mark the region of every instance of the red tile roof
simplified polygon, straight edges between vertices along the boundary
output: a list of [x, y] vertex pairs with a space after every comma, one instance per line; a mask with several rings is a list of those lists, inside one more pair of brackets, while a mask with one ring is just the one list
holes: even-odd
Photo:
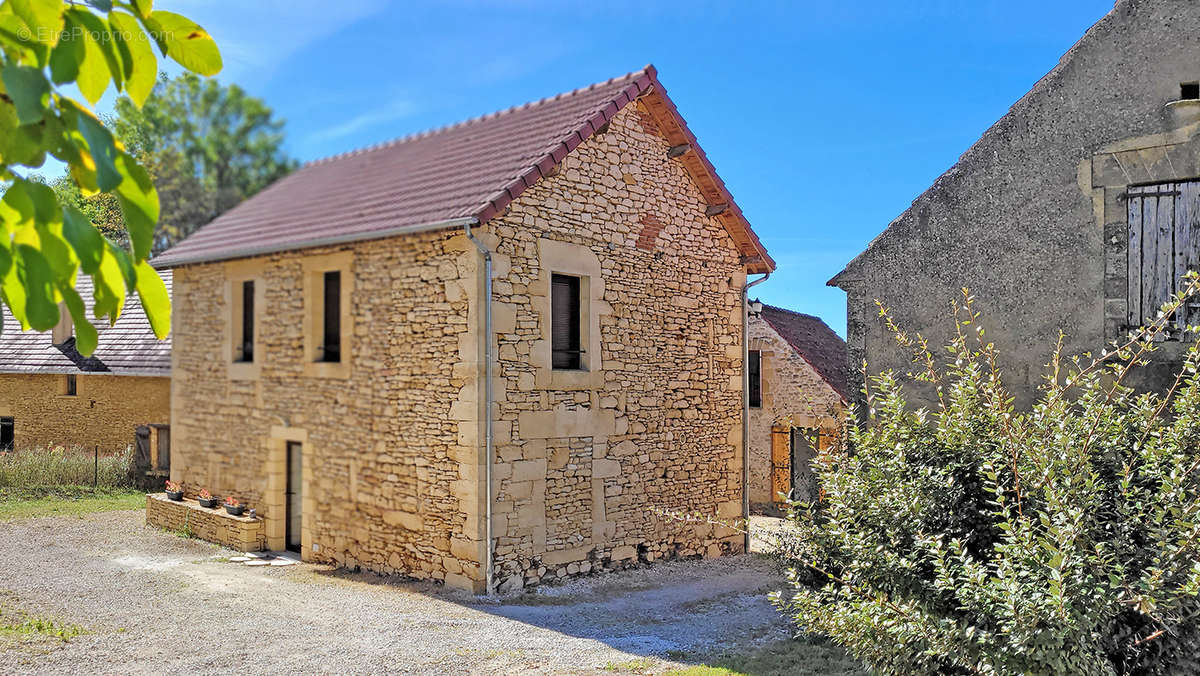
[[846, 343], [818, 317], [764, 304], [761, 316], [844, 400], [849, 401], [847, 380], [848, 356]]
[[[120, 375], [169, 376], [171, 368], [171, 341], [156, 339], [137, 296], [132, 294], [127, 299], [120, 318], [111, 327], [106, 320], [92, 320], [99, 334], [98, 347], [92, 356], [85, 358], [76, 351], [74, 337], [59, 345], [53, 345], [51, 332], [21, 331], [19, 323], [4, 309], [0, 311], [1, 330], [0, 335], [0, 373], [49, 373], [54, 374], [105, 373]], [[91, 277], [80, 276], [76, 288], [83, 298], [90, 317], [93, 298]], [[172, 283], [172, 272], [166, 270], [160, 272], [170, 294]]]
[[750, 272], [767, 272], [775, 266], [660, 84], [652, 65], [641, 70], [592, 86], [445, 127], [308, 164], [218, 218], [155, 259], [154, 266], [162, 268], [197, 262], [215, 261], [342, 242], [372, 239], [429, 229], [456, 227], [468, 222], [484, 223], [556, 167], [564, 157], [632, 102], [641, 98], [670, 145], [691, 145], [681, 158], [711, 206], [726, 205], [719, 218], [736, 242]]

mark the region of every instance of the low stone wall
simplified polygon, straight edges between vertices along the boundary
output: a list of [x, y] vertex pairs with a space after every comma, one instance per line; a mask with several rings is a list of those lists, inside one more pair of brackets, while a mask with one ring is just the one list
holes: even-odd
[[266, 549], [266, 540], [264, 523], [261, 517], [231, 516], [220, 506], [214, 509], [203, 508], [194, 500], [186, 499], [180, 502], [169, 500], [164, 493], [147, 495], [146, 523], [167, 530], [185, 532], [197, 538], [217, 543], [239, 551], [262, 551]]

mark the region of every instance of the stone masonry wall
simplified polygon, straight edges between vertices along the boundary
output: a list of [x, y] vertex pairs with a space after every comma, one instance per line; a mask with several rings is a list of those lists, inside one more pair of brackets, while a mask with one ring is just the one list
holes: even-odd
[[235, 516], [228, 514], [222, 506], [209, 509], [200, 506], [198, 502], [191, 500], [176, 502], [169, 500], [164, 493], [147, 494], [146, 515], [146, 524], [220, 544], [240, 552], [252, 552], [266, 550], [266, 542], [264, 525], [261, 517]]
[[[561, 576], [680, 556], [713, 556], [742, 549], [742, 537], [727, 527], [664, 518], [655, 510], [694, 511], [729, 520], [740, 516], [740, 404], [741, 400], [740, 289], [745, 279], [732, 239], [715, 219], [705, 216], [705, 203], [679, 161], [666, 158], [668, 146], [636, 103], [614, 117], [607, 131], [586, 141], [564, 160], [558, 173], [529, 189], [488, 225], [489, 240], [496, 249], [495, 293], [498, 343], [496, 503], [497, 581], [506, 590]], [[549, 370], [549, 276], [551, 272], [584, 276], [585, 373]]]
[[170, 392], [170, 378], [103, 375], [77, 375], [77, 396], [65, 396], [65, 376], [57, 374], [1, 374], [0, 379], [0, 416], [14, 418], [16, 448], [54, 445], [91, 447], [98, 445], [103, 452], [118, 452], [133, 444], [136, 426], [149, 423], [165, 423], [169, 422]]
[[785, 426], [837, 430], [843, 406], [841, 398], [799, 354], [760, 316], [752, 315], [748, 327], [749, 349], [761, 351], [762, 406], [749, 409], [750, 495], [752, 507], [759, 508], [769, 505], [775, 498], [771, 483], [771, 435], [773, 425], [782, 422]]
[[[233, 378], [222, 350], [231, 313], [225, 288], [227, 267], [221, 263], [186, 266], [175, 270], [173, 455], [172, 478], [183, 483], [189, 496], [205, 486], [218, 495], [234, 495], [265, 517], [270, 547], [282, 547], [285, 440], [302, 441], [304, 470], [303, 559], [445, 581], [465, 588], [480, 577], [479, 555], [464, 531], [475, 531], [472, 501], [478, 500], [474, 473], [477, 414], [451, 411], [466, 389], [474, 399], [475, 364], [459, 364], [460, 339], [469, 333], [467, 292], [460, 278], [476, 284], [475, 251], [467, 253], [461, 232], [423, 234], [266, 256], [237, 262], [244, 269], [255, 269], [265, 299], [257, 309], [256, 376]], [[344, 251], [353, 259], [341, 282], [353, 286], [343, 314], [353, 321], [352, 341], [342, 360], [349, 366], [348, 378], [311, 375], [312, 359], [304, 352], [304, 261]]]

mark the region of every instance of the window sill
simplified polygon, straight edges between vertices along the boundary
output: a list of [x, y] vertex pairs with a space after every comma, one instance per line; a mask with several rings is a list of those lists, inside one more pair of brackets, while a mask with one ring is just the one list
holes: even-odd
[[228, 376], [230, 380], [255, 380], [259, 379], [261, 371], [261, 364], [257, 362], [233, 362], [228, 364]]
[[348, 379], [350, 376], [350, 365], [346, 362], [309, 362], [305, 364], [304, 375], [309, 377], [339, 379]]

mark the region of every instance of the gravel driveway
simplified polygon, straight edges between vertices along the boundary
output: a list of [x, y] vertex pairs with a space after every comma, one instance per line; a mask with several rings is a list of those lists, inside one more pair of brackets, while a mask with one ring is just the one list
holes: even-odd
[[138, 673], [293, 672], [465, 674], [524, 673], [561, 674], [594, 673], [647, 656], [673, 661], [714, 648], [748, 649], [787, 637], [787, 626], [764, 596], [782, 584], [769, 565], [756, 557], [670, 563], [622, 573], [586, 578], [518, 597], [490, 601], [440, 587], [333, 570], [325, 566], [249, 567], [228, 561], [232, 551], [143, 526], [143, 511], [33, 519], [0, 525], [0, 602], [31, 614], [83, 626], [88, 632], [65, 643], [55, 640], [0, 643], [0, 673]]

